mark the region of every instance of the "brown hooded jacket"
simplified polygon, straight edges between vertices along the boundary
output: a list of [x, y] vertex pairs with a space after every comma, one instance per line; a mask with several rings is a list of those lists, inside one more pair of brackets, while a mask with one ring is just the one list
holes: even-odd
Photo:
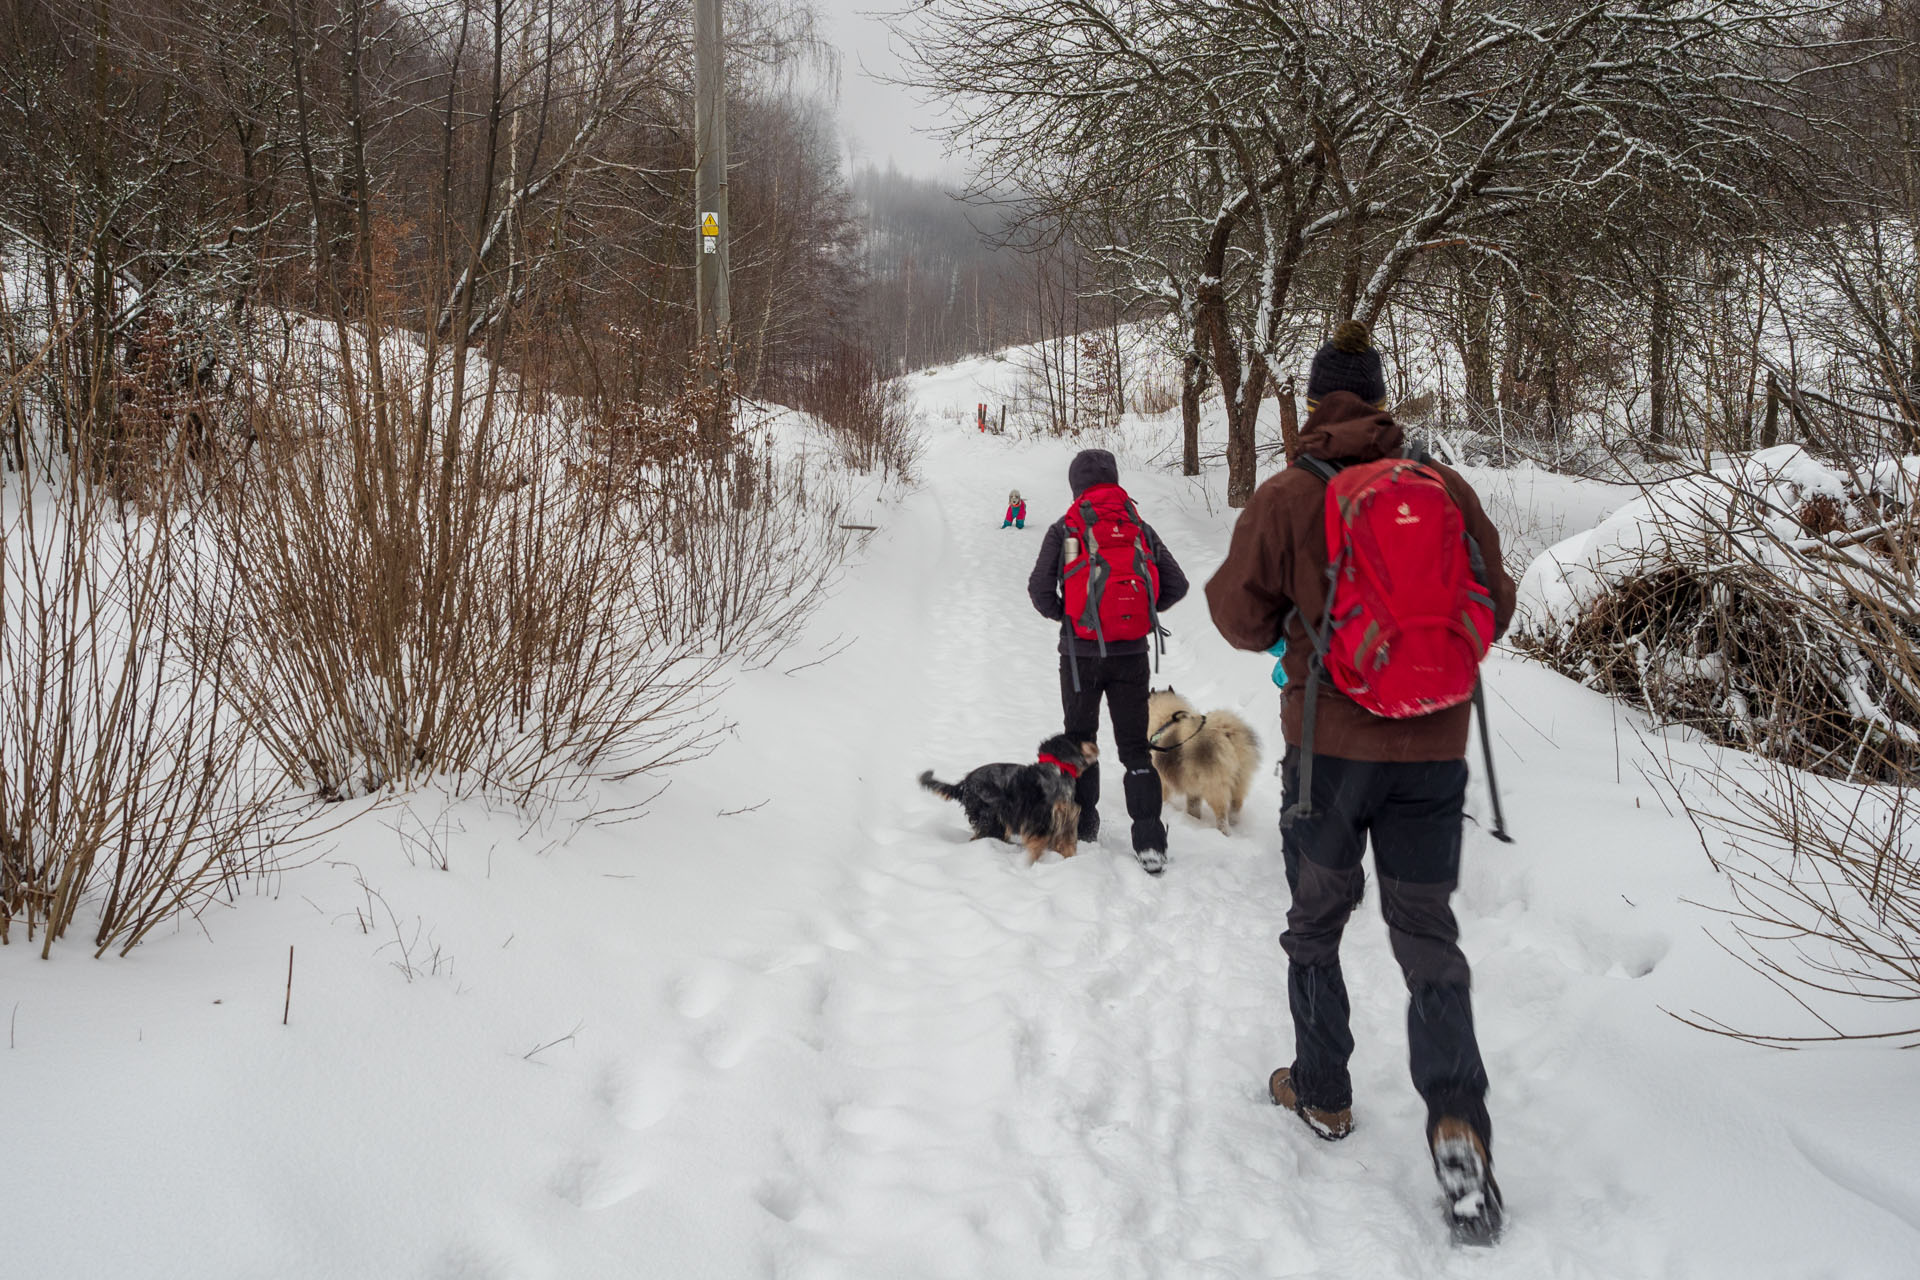
[[[1328, 556], [1324, 528], [1325, 483], [1304, 467], [1290, 467], [1264, 481], [1236, 523], [1226, 559], [1204, 589], [1214, 623], [1223, 636], [1238, 649], [1269, 650], [1286, 630], [1282, 732], [1288, 745], [1300, 744], [1306, 675], [1311, 646], [1306, 626], [1317, 623], [1324, 613]], [[1315, 754], [1365, 761], [1429, 761], [1458, 759], [1465, 755], [1471, 704], [1405, 720], [1386, 719], [1364, 710], [1323, 680], [1319, 696]], [[1301, 448], [1309, 456], [1345, 463], [1361, 463], [1399, 454], [1404, 432], [1391, 416], [1346, 391], [1329, 394], [1302, 425]], [[1507, 630], [1515, 605], [1515, 586], [1502, 567], [1499, 536], [1469, 484], [1450, 468], [1434, 463], [1464, 517], [1466, 530], [1479, 546], [1494, 602], [1497, 637]]]

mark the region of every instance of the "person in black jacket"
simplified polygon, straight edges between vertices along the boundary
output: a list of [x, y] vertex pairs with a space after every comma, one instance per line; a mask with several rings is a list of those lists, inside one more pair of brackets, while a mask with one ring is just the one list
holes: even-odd
[[[1035, 610], [1060, 624], [1060, 677], [1066, 734], [1089, 740], [1097, 735], [1101, 697], [1106, 699], [1119, 759], [1126, 771], [1123, 783], [1135, 855], [1149, 874], [1160, 875], [1167, 862], [1167, 833], [1161, 817], [1162, 791], [1147, 742], [1151, 638], [1106, 642], [1104, 658], [1098, 641], [1079, 638], [1067, 620], [1062, 591], [1063, 550], [1067, 530], [1063, 518], [1048, 527], [1027, 586]], [[1157, 611], [1165, 611], [1188, 594], [1188, 581], [1160, 537], [1142, 521], [1141, 527], [1158, 570]], [[1068, 478], [1075, 498], [1097, 484], [1118, 484], [1118, 465], [1109, 450], [1093, 449], [1081, 451], [1070, 464]], [[1095, 763], [1079, 775], [1076, 798], [1081, 810], [1079, 839], [1086, 843], [1098, 839], [1099, 764]]]

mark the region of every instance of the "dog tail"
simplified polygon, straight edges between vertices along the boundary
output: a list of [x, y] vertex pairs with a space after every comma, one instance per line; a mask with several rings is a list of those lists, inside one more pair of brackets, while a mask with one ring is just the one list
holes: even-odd
[[918, 782], [925, 789], [945, 799], [956, 801], [961, 799], [960, 791], [952, 784], [941, 781], [935, 778], [930, 769], [919, 775]]

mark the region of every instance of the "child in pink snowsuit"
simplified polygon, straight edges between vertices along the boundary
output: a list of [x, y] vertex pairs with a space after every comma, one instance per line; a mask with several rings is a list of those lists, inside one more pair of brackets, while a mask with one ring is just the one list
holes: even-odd
[[1002, 529], [1012, 525], [1019, 529], [1024, 529], [1024, 519], [1026, 512], [1026, 504], [1017, 490], [1012, 490], [1009, 496], [1009, 501]]

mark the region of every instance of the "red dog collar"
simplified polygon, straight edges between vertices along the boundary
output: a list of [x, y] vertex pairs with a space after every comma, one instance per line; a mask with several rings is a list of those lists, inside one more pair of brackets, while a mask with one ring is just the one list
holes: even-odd
[[1071, 777], [1077, 779], [1080, 774], [1080, 767], [1050, 754], [1043, 753], [1038, 756], [1038, 763], [1055, 765]]

